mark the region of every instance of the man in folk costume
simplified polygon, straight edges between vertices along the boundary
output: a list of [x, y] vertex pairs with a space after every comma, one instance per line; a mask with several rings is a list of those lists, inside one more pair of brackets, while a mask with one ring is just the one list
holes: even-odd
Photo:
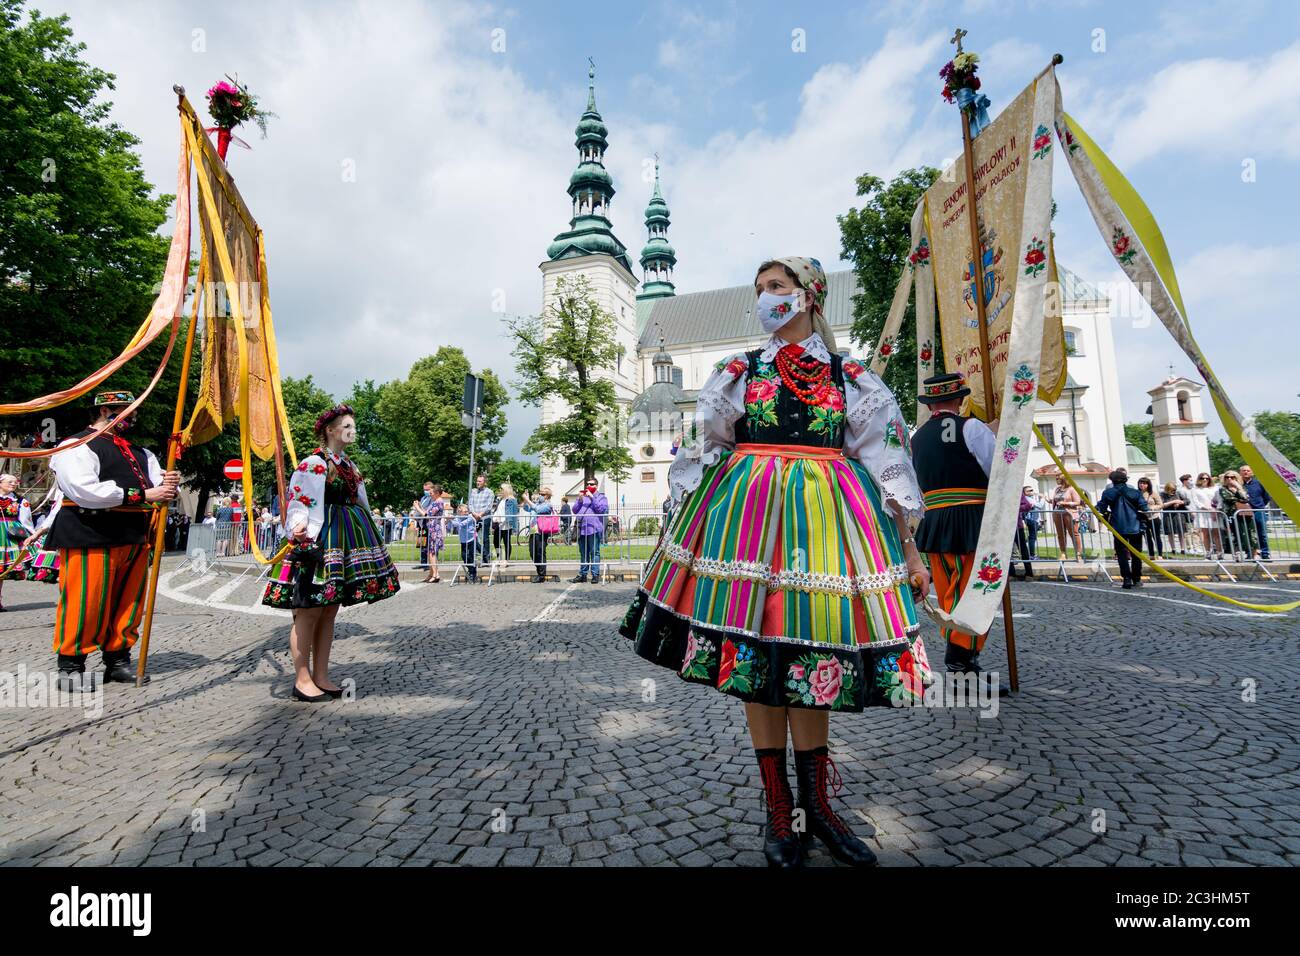
[[[941, 610], [950, 613], [967, 586], [974, 562], [996, 443], [996, 421], [991, 425], [961, 414], [962, 400], [972, 392], [961, 373], [943, 373], [925, 379], [918, 401], [930, 407], [930, 418], [914, 433], [911, 443], [914, 469], [924, 497], [925, 512], [915, 534], [917, 549], [926, 554]], [[951, 628], [940, 629], [946, 643], [944, 663], [949, 673], [980, 673], [979, 655], [988, 633], [974, 635]]]
[[[153, 453], [126, 440], [136, 418], [133, 412], [108, 431], [75, 448], [55, 452], [50, 461], [64, 499], [48, 535], [47, 547], [58, 551], [60, 566], [60, 589], [53, 648], [58, 656], [59, 688], [68, 691], [81, 682], [86, 655], [98, 647], [104, 660], [104, 682], [134, 682], [129, 651], [138, 638], [150, 559], [150, 517], [158, 503], [163, 506], [177, 496], [180, 472], [163, 470]], [[105, 427], [123, 407], [135, 401], [129, 392], [104, 392], [94, 398], [95, 424], [73, 436], [62, 445]]]

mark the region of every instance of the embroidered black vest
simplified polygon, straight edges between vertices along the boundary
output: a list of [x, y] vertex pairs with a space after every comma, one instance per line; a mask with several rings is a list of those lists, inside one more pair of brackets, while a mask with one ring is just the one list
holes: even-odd
[[[949, 488], [988, 489], [988, 478], [976, 457], [968, 448], [964, 435], [965, 417], [944, 412], [933, 415], [916, 431], [911, 440], [913, 463], [922, 493], [928, 493]], [[966, 554], [976, 550], [983, 509], [983, 503], [928, 508], [915, 534], [918, 551], [933, 553]]]
[[[145, 543], [148, 535], [150, 513], [83, 508], [66, 504], [60, 510], [47, 536], [46, 549], [96, 548]], [[93, 439], [86, 445], [99, 459], [99, 480], [116, 483], [120, 488], [141, 488], [141, 481], [120, 450], [106, 434]], [[130, 450], [144, 478], [144, 487], [150, 487], [147, 457], [143, 449], [130, 443]], [[93, 431], [88, 428], [71, 437], [80, 438]]]
[[831, 356], [831, 381], [834, 394], [828, 394], [820, 404], [808, 405], [784, 385], [776, 367], [775, 358], [769, 363], [762, 362], [760, 356], [763, 349], [746, 352], [748, 364], [746, 375], [745, 414], [735, 425], [735, 443], [793, 444], [832, 448], [843, 447], [846, 407], [842, 357], [837, 354]]
[[[354, 505], [359, 503], [358, 491], [363, 479], [356, 467], [346, 456], [342, 457], [342, 468], [335, 463], [329, 453], [318, 447], [311, 454], [320, 458], [325, 462], [324, 497], [323, 505], [330, 506]], [[298, 470], [306, 470], [313, 467], [319, 468], [321, 466], [311, 466], [304, 460]], [[298, 492], [301, 488], [293, 488], [293, 492]]]

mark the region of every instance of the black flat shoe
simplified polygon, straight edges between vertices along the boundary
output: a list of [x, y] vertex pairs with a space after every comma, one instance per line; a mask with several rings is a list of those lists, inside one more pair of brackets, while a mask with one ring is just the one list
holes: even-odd
[[295, 700], [303, 702], [314, 703], [324, 702], [332, 699], [328, 693], [324, 693], [314, 696], [306, 694], [299, 690], [295, 685], [292, 689], [292, 696]]
[[333, 699], [341, 699], [346, 691], [342, 688], [340, 688], [333, 690], [321, 688], [324, 694]]

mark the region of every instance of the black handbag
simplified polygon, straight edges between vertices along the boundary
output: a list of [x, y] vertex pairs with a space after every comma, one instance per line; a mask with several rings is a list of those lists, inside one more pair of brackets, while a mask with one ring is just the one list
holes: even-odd
[[309, 544], [301, 545], [291, 545], [290, 549], [286, 556], [286, 560], [302, 568], [313, 570], [323, 562], [323, 543], [317, 540]]

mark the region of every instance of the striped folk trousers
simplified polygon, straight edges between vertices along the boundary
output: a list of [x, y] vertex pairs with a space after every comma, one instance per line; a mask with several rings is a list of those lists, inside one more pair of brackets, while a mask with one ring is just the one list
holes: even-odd
[[[931, 574], [936, 591], [939, 605], [942, 610], [950, 613], [967, 586], [974, 562], [974, 554], [927, 553]], [[987, 638], [987, 633], [976, 636], [951, 628], [941, 628], [941, 635], [945, 640], [978, 653], [982, 648]]]
[[130, 649], [138, 639], [149, 566], [149, 545], [142, 543], [99, 548], [59, 549], [60, 569], [59, 598], [54, 637], [54, 651], [61, 655], [85, 655], [98, 648], [105, 652], [114, 653]]

